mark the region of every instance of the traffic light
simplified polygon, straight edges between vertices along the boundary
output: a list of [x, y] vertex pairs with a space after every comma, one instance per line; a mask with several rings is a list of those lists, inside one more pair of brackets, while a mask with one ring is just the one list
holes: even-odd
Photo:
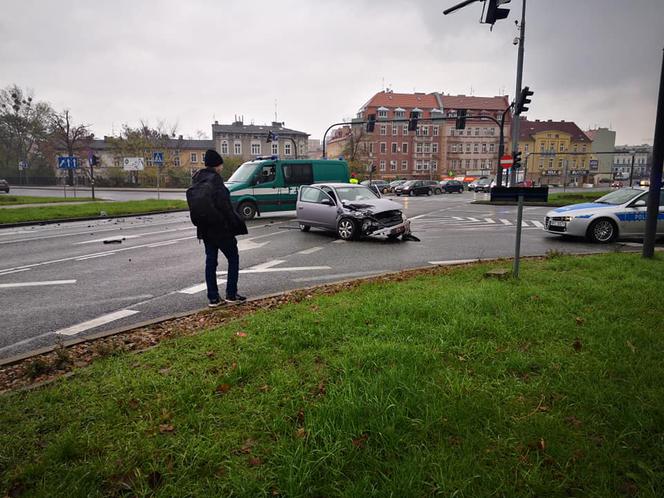
[[269, 143], [273, 141], [275, 137], [272, 131], [268, 131], [266, 142]]
[[366, 131], [368, 133], [373, 133], [375, 128], [376, 116], [376, 114], [370, 114], [367, 116]]
[[503, 8], [499, 8], [499, 5], [509, 3], [511, 0], [489, 0], [487, 11], [484, 23], [494, 25], [497, 20], [505, 19], [509, 13], [509, 9]]
[[527, 107], [531, 102], [530, 97], [535, 93], [530, 90], [528, 86], [523, 88], [515, 106], [515, 115], [519, 115], [523, 113], [523, 112], [527, 112], [529, 108]]
[[89, 158], [89, 163], [91, 166], [95, 166], [99, 164], [100, 163], [100, 159], [99, 156], [92, 154]]
[[518, 151], [517, 151], [513, 153], [513, 156], [512, 169], [519, 169], [521, 166], [521, 158], [522, 152]]
[[456, 129], [461, 130], [465, 129], [466, 122], [467, 110], [465, 109], [461, 109], [457, 111], [456, 128]]
[[418, 112], [416, 111], [411, 111], [408, 126], [408, 131], [416, 131], [418, 126]]
[[371, 164], [371, 168], [370, 169], [371, 173], [375, 173], [377, 168], [375, 164]]

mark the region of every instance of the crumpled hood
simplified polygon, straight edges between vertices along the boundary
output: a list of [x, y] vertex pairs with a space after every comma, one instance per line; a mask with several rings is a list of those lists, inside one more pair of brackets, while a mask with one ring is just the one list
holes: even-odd
[[396, 210], [402, 211], [403, 207], [401, 204], [388, 199], [381, 198], [376, 200], [366, 201], [362, 201], [352, 202], [344, 201], [343, 204], [346, 209], [361, 211], [369, 211], [375, 214], [387, 211]]

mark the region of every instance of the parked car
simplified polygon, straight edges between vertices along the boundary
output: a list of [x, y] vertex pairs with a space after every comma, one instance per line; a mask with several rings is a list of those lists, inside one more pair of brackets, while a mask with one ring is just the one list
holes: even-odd
[[[559, 235], [567, 235], [587, 238], [594, 242], [603, 243], [611, 242], [621, 237], [643, 237], [645, 229], [648, 192], [641, 188], [632, 188], [628, 187], [613, 191], [601, 197], [594, 202], [569, 205], [549, 211], [546, 215], [544, 228], [547, 232]], [[664, 189], [660, 189], [660, 203], [657, 227], [657, 236], [664, 236]]]
[[462, 182], [457, 180], [442, 180], [440, 184], [442, 191], [446, 193], [451, 193], [455, 192], [459, 193], [463, 193], [464, 190], [464, 186]]
[[364, 236], [386, 236], [389, 240], [410, 235], [410, 221], [402, 215], [402, 204], [377, 196], [368, 186], [338, 183], [326, 183], [300, 187], [296, 209], [299, 228], [306, 233], [312, 227], [335, 231], [341, 239], [352, 240]]
[[478, 180], [475, 182], [474, 189], [475, 192], [490, 192], [491, 187], [495, 184], [494, 183], [491, 179], [487, 178], [483, 178], [483, 179]]
[[361, 182], [361, 186], [362, 185], [375, 187], [379, 192], [385, 194], [390, 191], [390, 185], [387, 181], [383, 180], [365, 180]]
[[412, 196], [425, 194], [426, 195], [433, 195], [433, 188], [422, 180], [410, 180], [395, 188], [395, 194], [398, 196], [403, 195], [407, 195]]
[[390, 186], [390, 191], [394, 192], [394, 190], [397, 186], [401, 185], [406, 182], [405, 178], [404, 180], [395, 180], [391, 182], [390, 181], [389, 188]]
[[613, 181], [611, 184], [611, 188], [622, 188], [623, 186], [622, 182], [618, 181]]
[[423, 180], [423, 182], [431, 187], [434, 194], [438, 195], [442, 193], [442, 189], [439, 182], [435, 180]]
[[9, 182], [3, 179], [0, 179], [0, 190], [4, 191], [5, 193], [9, 193], [10, 189]]
[[483, 176], [469, 183], [467, 187], [469, 191], [474, 191], [479, 181], [485, 180], [489, 177]]

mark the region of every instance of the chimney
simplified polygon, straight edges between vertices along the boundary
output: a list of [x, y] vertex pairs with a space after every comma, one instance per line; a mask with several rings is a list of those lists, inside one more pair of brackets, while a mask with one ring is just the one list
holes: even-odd
[[275, 122], [273, 121], [271, 126], [274, 128], [283, 128], [281, 127], [285, 124], [282, 122]]

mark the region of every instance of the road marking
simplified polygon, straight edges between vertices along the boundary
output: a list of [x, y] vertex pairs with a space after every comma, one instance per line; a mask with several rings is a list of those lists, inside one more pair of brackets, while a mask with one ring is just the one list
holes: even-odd
[[252, 270], [261, 270], [271, 268], [285, 262], [285, 260], [273, 260], [267, 262], [256, 265], [249, 268], [247, 269]]
[[495, 221], [493, 219], [489, 218], [485, 218], [485, 221], [488, 223], [495, 224]]
[[296, 254], [307, 255], [317, 252], [323, 249], [323, 247], [321, 246], [316, 246], [318, 247], [313, 247], [309, 249], [303, 250], [296, 253]]
[[257, 243], [250, 239], [243, 239], [238, 241], [238, 251], [244, 251], [259, 248], [264, 246], [269, 243], [269, 241], [265, 242]]
[[544, 226], [541, 222], [533, 220], [531, 220], [531, 223], [537, 227], [542, 228], [544, 228]]
[[481, 260], [477, 259], [460, 259], [462, 260], [458, 260], [436, 261], [430, 261], [429, 264], [442, 266], [449, 265], [457, 265], [475, 262], [479, 262]]
[[501, 223], [505, 224], [503, 225], [511, 226], [512, 224], [509, 220], [505, 219], [500, 219]]
[[[251, 268], [239, 271], [240, 274], [269, 273], [278, 272], [303, 271], [324, 270], [329, 270], [332, 268], [328, 266], [307, 266], [303, 267], [293, 267], [271, 268], [259, 268], [261, 269]], [[219, 271], [216, 275], [226, 275], [228, 271]]]
[[116, 253], [117, 252], [113, 251], [112, 252], [100, 253], [88, 256], [82, 257], [75, 259], [75, 261], [83, 261], [97, 258], [104, 257], [116, 254]]
[[54, 281], [28, 282], [16, 283], [4, 284], [0, 284], [0, 288], [7, 288], [26, 287], [41, 286], [58, 285], [71, 284], [76, 283], [76, 280], [56, 280]]
[[[80, 245], [110, 241], [119, 241], [121, 242], [126, 239], [130, 239], [137, 238], [143, 236], [143, 234], [138, 234], [134, 235], [125, 235], [110, 237], [103, 238], [92, 240], [74, 243], [73, 245]], [[157, 233], [159, 232], [154, 232]]]
[[105, 315], [67, 328], [56, 331], [55, 334], [69, 336], [77, 334], [90, 329], [95, 328], [120, 319], [137, 314], [139, 311], [124, 309]]
[[475, 218], [469, 217], [468, 220], [474, 222], [478, 222], [481, 221]]
[[342, 239], [338, 239], [332, 242], [333, 243], [338, 244], [342, 244], [348, 242]]
[[12, 270], [10, 271], [0, 272], [0, 276], [27, 271], [31, 270], [29, 269], [31, 268], [22, 268], [20, 269]]
[[[178, 293], [192, 295], [207, 290], [207, 286], [206, 283], [202, 283], [204, 284], [200, 284], [178, 291]], [[217, 285], [222, 284], [226, 282], [226, 280], [222, 279], [217, 279]]]
[[464, 218], [460, 217], [453, 216], [452, 218], [459, 221], [464, 221]]
[[177, 243], [177, 241], [164, 241], [166, 242], [161, 242], [148, 245], [147, 247], [152, 248], [160, 247], [165, 246], [172, 245]]

